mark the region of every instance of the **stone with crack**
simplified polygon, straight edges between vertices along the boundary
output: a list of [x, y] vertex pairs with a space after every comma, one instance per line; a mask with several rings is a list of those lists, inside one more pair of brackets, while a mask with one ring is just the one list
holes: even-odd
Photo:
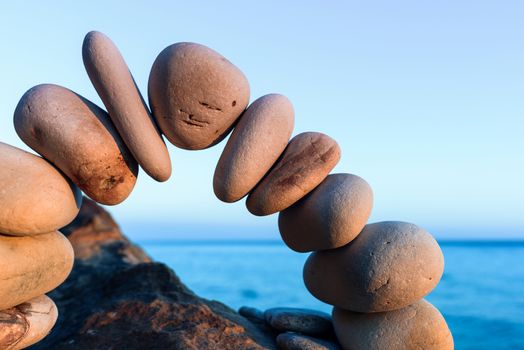
[[252, 214], [260, 216], [269, 215], [285, 209], [298, 201], [322, 182], [339, 161], [341, 152], [339, 146], [335, 140], [324, 134], [316, 132], [305, 132], [294, 137], [289, 143], [279, 160], [248, 196], [246, 203], [247, 208]]
[[228, 60], [214, 50], [200, 44], [184, 42], [170, 45], [159, 54], [152, 67], [149, 78], [148, 87], [149, 100], [152, 112], [161, 130], [170, 142], [181, 148], [195, 150], [208, 148], [220, 142], [229, 132], [238, 118], [245, 109], [249, 101], [250, 90], [248, 81], [242, 72]]
[[0, 311], [0, 349], [5, 350], [16, 350], [25, 348], [38, 342], [50, 332], [56, 321], [58, 314], [56, 306], [50, 298], [44, 295], [41, 295], [14, 307]]

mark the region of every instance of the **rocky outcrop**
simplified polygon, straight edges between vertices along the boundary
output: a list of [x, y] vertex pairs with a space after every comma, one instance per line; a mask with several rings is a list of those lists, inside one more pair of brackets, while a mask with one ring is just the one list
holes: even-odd
[[61, 231], [70, 239], [75, 251], [75, 264], [71, 274], [64, 284], [49, 294], [58, 306], [59, 318], [51, 334], [31, 349], [228, 349], [276, 349], [275, 334], [264, 330], [263, 326], [255, 324], [221, 303], [200, 298], [185, 286], [171, 269], [162, 263], [155, 262], [142, 250], [127, 239], [120, 231], [116, 223], [106, 211], [89, 199], [84, 198], [83, 205], [77, 218]]

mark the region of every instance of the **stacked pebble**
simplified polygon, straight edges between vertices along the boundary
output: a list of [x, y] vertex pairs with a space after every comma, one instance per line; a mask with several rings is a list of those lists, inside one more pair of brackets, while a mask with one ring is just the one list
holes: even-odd
[[[0, 200], [3, 210], [0, 214], [0, 263], [0, 279], [8, 282], [0, 285], [0, 310], [10, 310], [56, 287], [68, 274], [73, 259], [68, 241], [55, 230], [71, 221], [79, 209], [79, 189], [101, 204], [114, 205], [126, 200], [136, 183], [139, 165], [156, 181], [165, 181], [171, 176], [171, 164], [162, 133], [173, 145], [190, 150], [206, 149], [220, 142], [233, 130], [216, 167], [213, 182], [215, 195], [224, 202], [235, 202], [247, 196], [246, 207], [252, 214], [260, 216], [279, 212], [279, 228], [283, 239], [290, 248], [299, 252], [312, 252], [304, 269], [304, 281], [313, 295], [334, 306], [334, 331], [344, 349], [409, 349], [413, 348], [448, 349], [453, 347], [451, 335], [440, 313], [422, 298], [436, 286], [443, 272], [443, 256], [435, 240], [426, 232], [410, 223], [388, 222], [365, 225], [372, 209], [373, 193], [366, 181], [352, 174], [329, 174], [340, 159], [341, 151], [335, 140], [319, 132], [301, 133], [290, 140], [294, 125], [294, 111], [289, 99], [276, 93], [262, 96], [249, 105], [250, 87], [244, 74], [220, 54], [202, 45], [191, 43], [177, 43], [163, 50], [153, 64], [148, 85], [149, 111], [119, 50], [107, 36], [96, 31], [86, 34], [82, 49], [86, 70], [108, 113], [83, 97], [63, 87], [47, 84], [34, 87], [25, 93], [15, 110], [14, 121], [16, 132], [27, 145], [47, 160], [0, 143], [0, 161], [8, 165], [0, 170]], [[56, 312], [48, 312], [46, 328], [39, 322], [31, 340], [19, 340], [9, 348], [19, 348], [42, 337], [54, 323]], [[293, 344], [293, 349], [313, 341], [288, 334], [281, 337], [278, 344]], [[266, 321], [275, 327], [278, 322], [273, 311], [265, 314]], [[36, 303], [52, 303], [42, 296]]]

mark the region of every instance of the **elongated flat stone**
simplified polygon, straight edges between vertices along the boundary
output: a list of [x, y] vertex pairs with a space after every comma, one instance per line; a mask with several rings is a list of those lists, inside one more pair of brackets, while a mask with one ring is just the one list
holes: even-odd
[[292, 133], [294, 122], [294, 112], [290, 101], [284, 96], [277, 94], [270, 94], [262, 97], [253, 102], [241, 117], [234, 129], [217, 164], [213, 181], [214, 192], [219, 199], [225, 202], [235, 202], [249, 193], [270, 169], [284, 150]]
[[244, 306], [242, 306], [238, 311], [239, 314], [251, 320], [262, 321], [266, 322], [265, 321], [264, 312], [256, 308]]
[[120, 135], [131, 152], [144, 171], [157, 181], [165, 181], [171, 176], [171, 163], [166, 145], [165, 145], [150, 113], [137, 87], [128, 67], [116, 45], [105, 34], [95, 31], [91, 31], [86, 36], [83, 43], [82, 54], [85, 67], [90, 78]]
[[331, 334], [333, 330], [331, 316], [323, 312], [308, 309], [296, 308], [272, 308], [265, 311], [264, 314], [266, 322], [274, 328], [281, 331], [289, 331], [314, 335], [322, 334], [327, 335]]

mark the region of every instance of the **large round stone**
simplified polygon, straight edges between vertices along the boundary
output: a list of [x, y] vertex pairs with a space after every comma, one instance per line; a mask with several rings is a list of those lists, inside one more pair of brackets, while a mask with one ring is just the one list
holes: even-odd
[[333, 315], [334, 328], [338, 339], [344, 349], [361, 350], [373, 349], [378, 350], [452, 350], [454, 346], [452, 335], [444, 319], [438, 310], [424, 299], [401, 309], [387, 312], [365, 314], [348, 311], [338, 308], [334, 308]]
[[304, 269], [304, 280], [307, 288], [317, 298], [329, 304], [348, 310], [367, 313], [399, 309], [413, 303], [427, 295], [438, 283], [443, 273], [444, 261], [442, 253], [435, 239], [428, 233], [415, 225], [402, 222], [380, 222], [364, 226], [364, 230], [349, 244], [340, 248], [312, 253], [306, 262]]
[[246, 206], [251, 213], [258, 216], [269, 215], [285, 209], [298, 201], [322, 182], [338, 162], [340, 158], [340, 149], [336, 141], [324, 134], [316, 132], [305, 132], [296, 136], [289, 142], [280, 159], [249, 195], [246, 202]]
[[338, 248], [347, 244], [359, 234], [365, 225], [370, 215], [373, 203], [373, 193], [368, 183], [360, 177], [349, 174], [331, 174], [324, 181], [305, 197], [280, 213], [278, 222], [281, 235], [285, 243], [292, 249], [299, 252], [315, 251]]
[[208, 47], [194, 43], [177, 43], [166, 48], [159, 54], [154, 63], [150, 73], [148, 90], [151, 109], [162, 131], [170, 142], [181, 148], [197, 150], [207, 148], [221, 141], [227, 134], [237, 119], [247, 106], [250, 93], [248, 81], [242, 72], [223, 56]]
[[20, 237], [0, 236], [0, 310], [10, 308], [48, 292], [54, 289], [64, 281], [72, 269], [74, 258], [73, 248], [67, 239], [59, 231], [34, 236]]
[[0, 234], [4, 234], [20, 236], [31, 235], [46, 233], [56, 230], [66, 225], [74, 219], [78, 212], [81, 204], [81, 192], [54, 167], [42, 158], [17, 148], [0, 142]]
[[241, 117], [230, 136], [216, 167], [213, 182], [214, 192], [219, 199], [225, 202], [233, 202], [237, 201], [249, 193], [270, 169], [284, 150], [292, 133], [294, 122], [294, 112], [290, 101], [284, 96], [277, 94], [270, 94], [259, 98], [251, 104]]
[[24, 94], [16, 108], [14, 116], [14, 123], [17, 134], [27, 145], [50, 161], [62, 171], [91, 198], [102, 204], [115, 205], [126, 199], [135, 185], [138, 171], [137, 164], [118, 134], [107, 113], [94, 104], [70, 90], [60, 86], [49, 84], [34, 86]]
[[86, 36], [83, 43], [82, 54], [85, 68], [93, 84], [105, 106], [114, 124], [131, 152], [144, 171], [157, 181], [165, 181], [171, 176], [171, 163], [167, 148], [142, 97], [125, 61], [115, 44], [105, 34], [95, 31], [91, 31]]

